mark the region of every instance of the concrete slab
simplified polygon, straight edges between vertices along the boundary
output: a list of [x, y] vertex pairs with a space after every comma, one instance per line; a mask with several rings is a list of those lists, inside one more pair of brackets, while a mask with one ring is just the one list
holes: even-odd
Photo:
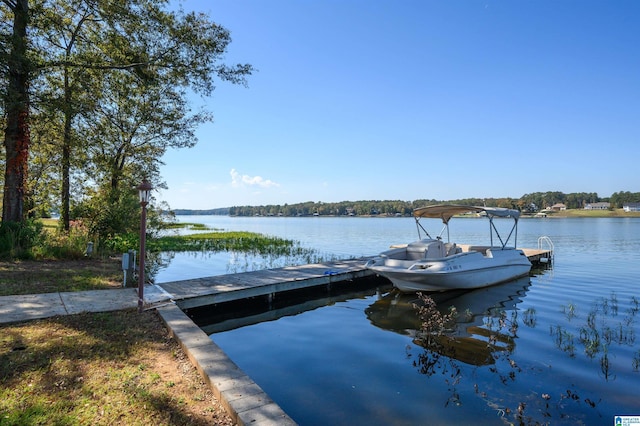
[[276, 426], [280, 426], [297, 425], [276, 403], [271, 403], [244, 412], [238, 413], [238, 423], [244, 425]]
[[[172, 296], [159, 286], [157, 285], [149, 285], [144, 287], [143, 292], [143, 297], [145, 304], [156, 304], [163, 303], [171, 301]], [[136, 290], [135, 290], [137, 295], [137, 288]]]
[[[0, 323], [9, 323], [27, 321], [35, 319], [47, 318], [59, 315], [77, 314], [83, 312], [106, 312], [137, 307], [138, 299], [137, 288], [122, 288], [107, 290], [96, 290], [80, 292], [47, 293], [41, 294], [4, 296], [0, 297]], [[163, 303], [171, 303], [171, 296], [159, 287], [154, 285], [144, 287], [144, 298], [145, 308]]]
[[0, 323], [11, 323], [68, 314], [58, 293], [44, 293], [46, 294], [28, 295], [20, 295], [0, 297]]
[[83, 312], [106, 312], [137, 307], [138, 301], [137, 291], [131, 288], [122, 288], [124, 289], [104, 290], [97, 290], [77, 292], [61, 292], [60, 296], [68, 314], [75, 314]]

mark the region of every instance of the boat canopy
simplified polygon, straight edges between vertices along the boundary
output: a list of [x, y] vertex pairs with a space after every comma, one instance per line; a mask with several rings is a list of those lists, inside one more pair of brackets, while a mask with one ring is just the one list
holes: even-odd
[[463, 205], [445, 204], [435, 205], [414, 209], [413, 213], [416, 219], [425, 217], [428, 218], [440, 218], [446, 225], [451, 218], [456, 215], [468, 213], [484, 213], [490, 217], [512, 217], [517, 221], [520, 215], [519, 210], [495, 207], [487, 207]]
[[[418, 230], [418, 237], [421, 238], [421, 229], [427, 237], [432, 238], [427, 230], [420, 224], [420, 219], [425, 218], [440, 218], [444, 224], [443, 230], [437, 238], [440, 239], [443, 232], [446, 230], [447, 236], [447, 241], [449, 241], [449, 230], [448, 223], [453, 216], [468, 213], [476, 213], [485, 215], [489, 218], [490, 230], [491, 246], [493, 246], [493, 240], [494, 232], [504, 250], [512, 236], [514, 236], [514, 247], [516, 247], [517, 233], [517, 226], [520, 213], [518, 210], [495, 207], [487, 207], [464, 205], [446, 204], [442, 204], [413, 209], [414, 216]], [[504, 241], [493, 221], [493, 217], [510, 218], [514, 220], [513, 225], [506, 239]]]

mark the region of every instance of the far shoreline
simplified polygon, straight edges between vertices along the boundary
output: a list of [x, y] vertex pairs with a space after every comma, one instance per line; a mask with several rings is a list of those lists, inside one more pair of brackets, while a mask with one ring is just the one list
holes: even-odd
[[[546, 218], [621, 218], [640, 217], [640, 212], [627, 212], [620, 208], [621, 209], [605, 210], [572, 209], [553, 211], [546, 211], [540, 212], [547, 215]], [[520, 217], [530, 217], [538, 219], [535, 215], [523, 215]]]
[[[640, 218], [640, 211], [631, 212], [627, 212], [622, 209], [606, 210], [566, 209], [568, 210], [555, 210], [551, 211], [547, 210], [531, 214], [521, 213], [521, 218], [541, 219], [562, 218]], [[239, 217], [272, 217], [276, 218], [297, 217], [305, 217], [309, 218], [318, 217], [350, 217], [373, 218], [384, 218], [413, 217], [410, 215], [406, 215], [400, 216], [384, 214], [372, 215], [315, 215], [288, 216], [280, 215], [256, 215], [252, 216], [248, 215], [229, 215], [201, 214], [179, 214], [176, 216], [216, 216]], [[541, 212], [545, 216], [539, 215]]]

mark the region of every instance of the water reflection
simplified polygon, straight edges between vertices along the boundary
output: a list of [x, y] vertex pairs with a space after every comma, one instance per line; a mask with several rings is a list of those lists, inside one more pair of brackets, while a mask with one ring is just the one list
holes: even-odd
[[[499, 417], [522, 423], [535, 423], [548, 418], [584, 420], [591, 415], [601, 418], [600, 407], [602, 394], [593, 389], [592, 392], [575, 385], [565, 387], [561, 393], [550, 382], [540, 387], [540, 391], [525, 395], [509, 389], [508, 385], [515, 386], [534, 371], [543, 372], [530, 365], [520, 366], [516, 359], [516, 346], [521, 328], [534, 329], [539, 321], [534, 308], [518, 309], [517, 305], [523, 301], [531, 285], [528, 277], [510, 283], [469, 292], [431, 294], [438, 312], [431, 312], [431, 317], [419, 317], [417, 307], [426, 304], [419, 296], [392, 292], [381, 296], [365, 310], [369, 321], [377, 327], [411, 337], [413, 343], [423, 349], [417, 352], [408, 346], [406, 357], [421, 375], [440, 377], [448, 392], [444, 406], [468, 403], [470, 395], [462, 381], [473, 380], [473, 393], [497, 412]], [[594, 370], [604, 382], [615, 382], [622, 373], [640, 370], [640, 350], [634, 347], [636, 340], [635, 332], [640, 305], [640, 300], [635, 296], [630, 296], [630, 300], [624, 300], [612, 291], [609, 296], [596, 298], [588, 310], [573, 302], [560, 307], [565, 321], [549, 326], [553, 345], [578, 363], [576, 371]], [[479, 367], [498, 379], [501, 387], [491, 385], [485, 380], [475, 381], [484, 376]], [[447, 317], [454, 320], [440, 332], [426, 323], [447, 324]], [[630, 357], [623, 355], [622, 346], [633, 352]], [[580, 354], [593, 363], [578, 362]], [[632, 364], [626, 367], [619, 365], [623, 358]], [[558, 361], [547, 368], [560, 367], [563, 363]]]
[[[515, 306], [522, 301], [530, 285], [530, 279], [526, 277], [508, 283], [472, 291], [436, 293], [429, 296], [434, 300], [441, 315], [445, 315], [453, 309], [457, 312], [452, 329], [442, 333], [438, 333], [427, 336], [423, 327], [423, 322], [419, 317], [416, 307], [425, 304], [416, 294], [404, 294], [394, 291], [382, 297], [365, 310], [367, 317], [375, 326], [412, 337], [414, 343], [432, 352], [475, 366], [494, 364], [497, 356], [501, 353], [510, 353], [514, 350], [516, 333], [518, 324]], [[425, 365], [436, 365], [431, 353], [419, 363], [426, 373], [431, 367], [424, 369]], [[534, 314], [529, 312], [526, 318], [529, 324], [535, 323]]]
[[288, 254], [247, 252], [230, 250], [226, 251], [207, 251], [173, 252], [168, 251], [147, 253], [146, 274], [150, 282], [163, 282], [219, 275], [254, 271], [258, 270], [271, 269], [297, 265], [318, 263], [336, 260], [336, 256], [328, 253], [324, 253], [314, 250], [293, 247]]
[[[420, 374], [430, 377], [438, 375], [443, 378], [447, 391], [445, 406], [462, 406], [464, 396], [470, 397], [467, 384], [460, 389], [463, 376], [469, 378], [474, 375], [471, 371], [478, 367], [487, 367], [490, 372], [498, 377], [503, 386], [513, 381], [522, 370], [511, 356], [515, 349], [519, 323], [517, 305], [522, 302], [531, 284], [528, 276], [511, 282], [472, 291], [436, 293], [426, 296], [404, 294], [392, 292], [380, 298], [366, 309], [367, 317], [375, 326], [412, 337], [412, 342], [424, 350], [416, 353], [407, 346], [407, 358]], [[495, 402], [495, 395], [490, 396], [475, 382], [473, 393], [501, 416], [523, 420], [525, 405], [521, 403], [512, 408]], [[535, 327], [535, 312], [526, 311], [522, 324]], [[498, 366], [497, 359], [502, 360]]]

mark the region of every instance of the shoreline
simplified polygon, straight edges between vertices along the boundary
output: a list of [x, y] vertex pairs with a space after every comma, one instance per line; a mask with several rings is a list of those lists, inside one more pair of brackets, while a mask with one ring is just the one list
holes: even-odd
[[[547, 218], [640, 218], [640, 211], [636, 212], [626, 212], [622, 209], [608, 210], [594, 210], [572, 209], [560, 211], [548, 211], [540, 212], [547, 216], [536, 216], [536, 214], [521, 214], [520, 218], [544, 219]], [[292, 216], [264, 215], [255, 216], [245, 215], [221, 215], [229, 217], [258, 217], [262, 218], [267, 217], [280, 218], [303, 217], [308, 218], [321, 217], [325, 218], [334, 217], [338, 218], [349, 217], [372, 218], [384, 218], [413, 217], [410, 215], [399, 216], [384, 214], [376, 215], [355, 215], [351, 216], [345, 215], [314, 215]], [[214, 215], [179, 215], [182, 216], [216, 216]]]

